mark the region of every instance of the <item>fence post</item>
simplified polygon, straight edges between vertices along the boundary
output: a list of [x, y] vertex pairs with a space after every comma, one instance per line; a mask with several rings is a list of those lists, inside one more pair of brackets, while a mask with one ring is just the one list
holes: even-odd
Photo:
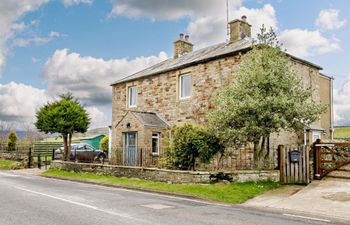
[[284, 162], [285, 164], [284, 160], [285, 156], [284, 155], [284, 147], [283, 145], [279, 145], [279, 149], [278, 154], [279, 158], [279, 162], [280, 178], [280, 182], [284, 182]]
[[321, 178], [321, 167], [320, 169], [321, 163], [321, 147], [316, 145], [321, 143], [321, 140], [319, 139], [318, 138], [314, 144], [314, 177], [315, 179], [320, 180]]
[[41, 156], [39, 152], [38, 157], [38, 168], [41, 169]]
[[51, 161], [53, 161], [55, 158], [55, 149], [53, 147], [52, 152], [52, 157]]
[[32, 151], [31, 153], [31, 148], [29, 148], [28, 157], [28, 168], [31, 168], [31, 162], [32, 156], [31, 155]]
[[140, 152], [140, 156], [141, 154], [140, 161], [140, 167], [143, 167], [143, 150], [141, 147]]
[[45, 155], [45, 170], [47, 170], [47, 163], [48, 163], [47, 159], [47, 155]]

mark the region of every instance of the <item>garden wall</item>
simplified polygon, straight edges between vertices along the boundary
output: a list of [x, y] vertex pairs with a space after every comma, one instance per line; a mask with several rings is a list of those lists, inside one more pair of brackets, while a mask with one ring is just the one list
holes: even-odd
[[271, 180], [277, 182], [279, 181], [279, 171], [273, 170], [260, 171], [256, 170], [239, 170], [231, 172], [217, 172], [189, 171], [169, 170], [154, 168], [131, 167], [127, 166], [106, 165], [86, 163], [80, 163], [57, 161], [53, 161], [51, 164], [51, 168], [69, 171], [82, 172], [89, 172], [120, 177], [130, 177], [163, 182], [180, 183], [201, 183], [206, 184], [216, 182], [222, 178], [237, 182], [258, 181], [262, 181]]
[[22, 161], [28, 158], [28, 154], [24, 153], [10, 152], [0, 152], [0, 158], [8, 160], [21, 161]]

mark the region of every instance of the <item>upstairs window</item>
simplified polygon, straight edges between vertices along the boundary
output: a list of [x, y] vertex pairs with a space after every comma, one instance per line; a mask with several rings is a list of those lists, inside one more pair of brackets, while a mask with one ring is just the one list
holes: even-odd
[[133, 87], [129, 87], [128, 90], [128, 106], [131, 107], [136, 107], [137, 101], [136, 103], [137, 95], [137, 90], [136, 86], [131, 86]]
[[189, 74], [184, 74], [186, 75], [181, 75], [179, 78], [179, 98], [182, 99], [189, 98], [191, 94], [191, 75]]

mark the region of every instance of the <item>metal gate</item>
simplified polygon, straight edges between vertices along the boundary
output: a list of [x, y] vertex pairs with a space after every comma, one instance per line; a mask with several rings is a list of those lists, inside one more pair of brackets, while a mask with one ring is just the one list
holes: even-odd
[[310, 158], [309, 160], [310, 152], [310, 148], [306, 146], [298, 147], [297, 148], [287, 147], [280, 145], [279, 148], [279, 158], [280, 178], [280, 182], [286, 184], [310, 184]]
[[330, 172], [334, 170], [338, 169], [344, 165], [350, 163], [350, 143], [324, 143], [319, 139], [315, 142], [314, 146], [315, 168], [315, 179], [321, 179], [325, 176]]

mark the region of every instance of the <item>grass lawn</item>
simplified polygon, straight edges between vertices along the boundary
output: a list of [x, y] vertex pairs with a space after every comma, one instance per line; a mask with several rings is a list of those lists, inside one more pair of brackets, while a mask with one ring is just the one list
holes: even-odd
[[350, 127], [335, 127], [334, 136], [334, 138], [339, 138], [337, 139], [345, 138], [350, 139]]
[[42, 174], [44, 176], [48, 176], [68, 179], [78, 181], [87, 181], [96, 183], [120, 186], [160, 191], [183, 194], [198, 197], [203, 199], [226, 203], [241, 203], [268, 190], [279, 187], [279, 184], [274, 182], [259, 182], [235, 183], [225, 184], [221, 183], [204, 185], [196, 184], [171, 184], [131, 178], [109, 176], [99, 175], [91, 173], [76, 173], [53, 169], [49, 169]]
[[16, 161], [8, 160], [0, 159], [0, 170], [10, 170], [12, 166], [13, 165], [17, 163]]

